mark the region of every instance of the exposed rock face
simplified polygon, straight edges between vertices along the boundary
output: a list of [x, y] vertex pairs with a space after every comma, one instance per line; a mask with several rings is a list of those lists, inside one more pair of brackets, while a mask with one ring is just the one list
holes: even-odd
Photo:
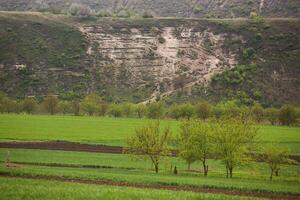
[[[150, 97], [146, 98], [152, 101], [158, 98], [171, 94], [175, 91], [181, 89], [189, 89], [196, 83], [206, 84], [214, 74], [222, 72], [224, 69], [233, 67], [236, 62], [235, 56], [232, 52], [224, 50], [222, 47], [226, 34], [214, 34], [209, 28], [200, 31], [192, 27], [182, 25], [178, 27], [163, 27], [161, 28], [153, 27], [149, 30], [136, 27], [122, 29], [116, 33], [111, 26], [108, 30], [100, 25], [84, 26], [79, 29], [86, 35], [90, 44], [87, 53], [91, 59], [95, 59], [94, 64], [94, 69], [102, 75], [109, 64], [114, 68], [114, 73], [107, 77], [108, 81], [117, 87], [143, 88], [148, 87], [151, 82]], [[119, 81], [121, 76], [124, 81]], [[100, 77], [94, 77], [95, 80]]]

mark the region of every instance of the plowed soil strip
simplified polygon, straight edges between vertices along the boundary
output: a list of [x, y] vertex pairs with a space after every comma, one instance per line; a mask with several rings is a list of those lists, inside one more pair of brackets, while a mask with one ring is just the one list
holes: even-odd
[[[0, 148], [10, 148], [31, 149], [52, 150], [68, 151], [72, 151], [91, 152], [105, 153], [122, 154], [123, 152], [123, 147], [117, 146], [98, 145], [88, 144], [84, 144], [72, 142], [61, 141], [57, 141], [35, 142], [21, 142], [17, 141], [19, 142], [0, 142]], [[290, 158], [295, 160], [299, 162], [300, 164], [300, 156], [296, 155], [291, 155]], [[256, 156], [257, 161], [262, 161], [259, 155]], [[172, 156], [176, 156], [176, 152], [174, 149], [172, 152]]]
[[94, 152], [105, 153], [109, 153], [120, 154], [124, 151], [122, 147], [114, 146], [99, 145], [83, 144], [70, 142], [58, 141], [48, 141], [46, 142], [0, 142], [0, 148], [11, 148], [32, 149], [52, 150], [73, 151]]
[[123, 187], [128, 187], [146, 189], [157, 189], [175, 191], [183, 191], [199, 193], [223, 194], [227, 195], [238, 196], [252, 197], [261, 198], [278, 199], [289, 200], [300, 200], [300, 195], [289, 195], [272, 193], [244, 191], [232, 189], [224, 189], [199, 187], [187, 186], [171, 186], [155, 184], [132, 183], [126, 182], [116, 182], [108, 180], [92, 180], [73, 178], [68, 178], [56, 176], [45, 176], [41, 175], [35, 176], [25, 175], [19, 176], [7, 174], [0, 174], [0, 177], [29, 179], [54, 181], [67, 182], [97, 185], [103, 185]]

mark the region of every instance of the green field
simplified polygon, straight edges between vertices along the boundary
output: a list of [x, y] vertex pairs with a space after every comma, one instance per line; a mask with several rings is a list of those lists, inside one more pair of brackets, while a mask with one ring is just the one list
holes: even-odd
[[[135, 128], [145, 125], [150, 120], [146, 119], [115, 118], [87, 117], [60, 116], [32, 115], [0, 114], [0, 140], [23, 140], [27, 141], [38, 140], [59, 140], [72, 141], [84, 143], [92, 143], [123, 146], [126, 145], [126, 139], [134, 133]], [[282, 145], [290, 148], [292, 154], [300, 154], [300, 128], [275, 126], [261, 126], [259, 132], [259, 136], [262, 142], [268, 143], [273, 142], [278, 142]], [[179, 122], [174, 120], [162, 120], [162, 126], [170, 126], [174, 134], [177, 134], [179, 129]]]
[[[161, 170], [156, 174], [150, 161], [124, 154], [114, 154], [79, 152], [44, 150], [18, 149], [10, 149], [0, 148], [0, 175], [36, 177], [37, 176], [76, 178], [87, 180], [103, 180], [116, 182], [126, 182], [130, 184], [143, 184], [169, 186], [223, 189], [230, 190], [232, 189], [245, 192], [273, 193], [277, 195], [281, 194], [300, 195], [300, 165], [285, 165], [281, 167], [279, 176], [274, 177], [273, 181], [269, 181], [269, 169], [267, 164], [262, 162], [248, 162], [234, 169], [234, 178], [230, 179], [225, 178], [225, 167], [220, 160], [208, 159], [209, 171], [209, 177], [204, 177], [202, 173], [202, 165], [198, 162], [192, 164], [192, 170], [188, 172], [186, 163], [178, 157], [165, 157], [159, 166]], [[145, 125], [150, 120], [144, 119], [60, 116], [34, 115], [0, 114], [0, 141], [16, 140], [21, 141], [34, 141], [61, 140], [77, 142], [124, 146], [128, 137], [134, 134], [135, 128]], [[109, 186], [84, 185], [77, 183], [65, 183], [54, 181], [21, 179], [17, 178], [5, 178], [0, 176], [0, 189], [5, 199], [62, 199], [94, 199], [98, 198], [109, 199], [212, 199], [243, 199], [238, 197], [210, 194], [203, 194], [188, 192], [179, 192], [150, 189], [143, 189]], [[260, 126], [259, 137], [263, 144], [267, 143], [278, 142], [282, 145], [290, 148], [293, 154], [300, 154], [300, 128], [269, 126]], [[162, 127], [170, 126], [174, 135], [178, 134], [179, 128], [179, 122], [174, 120], [161, 120]], [[7, 157], [9, 151], [9, 160], [13, 163], [13, 167], [6, 167], [4, 163]], [[174, 175], [171, 170], [176, 165], [179, 174]]]
[[183, 200], [203, 199], [212, 200], [237, 200], [256, 199], [254, 198], [249, 198], [237, 197], [215, 194], [202, 194], [190, 192], [173, 192], [160, 190], [148, 189], [138, 189], [123, 187], [100, 186], [90, 185], [86, 185], [75, 183], [63, 183], [55, 181], [30, 180], [26, 180], [11, 178], [4, 178], [0, 177], [0, 190], [1, 192], [0, 199], [7, 199], [38, 200], [42, 199], [45, 200], [62, 199], [67, 200], [82, 199], [96, 200], [103, 199], [107, 200], [126, 199], [145, 199], [143, 200], [152, 199], [157, 199], [162, 200], [166, 199]]
[[[17, 167], [13, 168], [0, 167], [0, 173], [22, 176], [25, 175], [38, 176], [36, 175], [59, 176], [74, 178], [79, 178], [97, 180], [101, 180], [124, 181], [134, 183], [163, 184], [164, 185], [188, 185], [205, 187], [222, 188], [255, 191], [300, 194], [299, 188], [300, 184], [300, 167], [288, 165], [282, 167], [279, 178], [278, 176], [271, 183], [268, 178], [269, 172], [266, 163], [258, 163], [252, 162], [238, 168], [234, 171], [234, 179], [225, 179], [225, 170], [220, 161], [211, 160], [207, 161], [210, 167], [209, 177], [204, 178], [201, 171], [195, 172], [190, 172], [186, 171], [186, 164], [181, 160], [177, 158], [169, 158], [162, 163], [160, 167], [161, 169], [159, 174], [155, 174], [150, 162], [142, 160], [138, 160], [126, 155], [74, 152], [38, 150], [17, 150], [9, 149], [11, 161], [20, 163], [24, 162], [27, 164], [21, 164]], [[0, 161], [4, 161], [6, 156], [8, 149], [0, 149]], [[178, 167], [179, 174], [175, 176], [170, 171], [170, 164]], [[192, 165], [192, 170], [197, 170], [201, 169], [200, 163], [196, 163]], [[73, 166], [56, 167], [48, 164], [72, 164]], [[83, 165], [89, 165], [89, 167], [83, 167]]]

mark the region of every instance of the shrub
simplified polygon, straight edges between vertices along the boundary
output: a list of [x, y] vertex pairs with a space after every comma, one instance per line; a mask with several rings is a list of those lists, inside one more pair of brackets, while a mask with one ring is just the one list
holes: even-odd
[[295, 106], [290, 105], [286, 105], [282, 107], [279, 112], [279, 122], [283, 125], [288, 125], [286, 126], [294, 125], [296, 122], [297, 114], [296, 116], [296, 111], [294, 107]]
[[160, 36], [158, 39], [159, 43], [162, 44], [166, 42], [166, 39], [164, 37]]
[[154, 103], [150, 103], [152, 104], [148, 105], [147, 110], [147, 117], [153, 119], [160, 119], [163, 115], [163, 107], [164, 107], [162, 103], [160, 102], [156, 102]]
[[37, 103], [35, 99], [35, 98], [28, 97], [24, 99], [22, 107], [23, 107], [23, 111], [25, 111], [26, 113], [30, 113], [29, 114], [34, 112], [37, 107]]
[[266, 110], [265, 108], [264, 114], [266, 118], [272, 125], [276, 125], [278, 121], [279, 111], [278, 109], [274, 108], [267, 108]]
[[132, 15], [129, 14], [131, 13], [125, 10], [122, 10], [118, 12], [116, 16], [122, 18], [128, 18]]
[[153, 18], [154, 17], [152, 13], [148, 11], [144, 11], [142, 15], [143, 18]]
[[45, 99], [44, 98], [43, 105], [46, 111], [52, 115], [54, 115], [57, 111], [58, 99], [56, 95], [50, 95], [52, 94], [48, 95]]
[[212, 106], [206, 101], [201, 101], [203, 102], [199, 102], [195, 107], [196, 112], [197, 116], [198, 117], [203, 120], [205, 120], [210, 117], [212, 108], [211, 108]]
[[89, 6], [81, 4], [73, 3], [72, 3], [68, 11], [68, 13], [79, 18], [88, 18], [92, 15], [92, 11]]
[[97, 14], [98, 17], [110, 17], [114, 15], [109, 11], [107, 10], [99, 10]]

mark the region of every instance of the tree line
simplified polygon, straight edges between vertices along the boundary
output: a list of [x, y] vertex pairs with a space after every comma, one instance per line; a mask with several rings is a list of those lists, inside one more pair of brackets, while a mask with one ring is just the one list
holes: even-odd
[[[162, 129], [158, 121], [145, 126], [136, 130], [134, 135], [128, 139], [124, 152], [148, 159], [152, 162], [156, 173], [158, 173], [161, 162], [168, 156], [172, 156], [172, 148], [174, 151], [174, 146], [178, 153], [179, 157], [185, 161], [187, 165], [187, 171], [193, 162], [200, 161], [204, 176], [208, 176], [209, 170], [208, 159], [217, 159], [221, 160], [224, 166], [227, 178], [233, 178], [234, 169], [246, 162], [253, 160], [257, 160], [257, 156], [254, 152], [262, 152], [262, 159], [268, 164], [270, 171], [270, 180], [272, 180], [274, 175], [279, 176], [279, 171], [282, 164], [297, 164], [297, 162], [289, 159], [289, 153], [288, 149], [280, 147], [274, 144], [268, 146], [262, 147], [257, 136], [258, 128], [254, 124], [252, 120], [245, 116], [240, 115], [239, 117], [231, 118], [223, 117], [219, 119], [211, 119], [204, 121], [198, 119], [186, 120], [182, 120], [180, 128], [179, 135], [173, 138], [169, 127]], [[179, 173], [175, 165], [174, 174]]]
[[215, 105], [213, 105], [206, 101], [201, 101], [193, 103], [186, 103], [178, 104], [174, 103], [169, 105], [163, 102], [156, 102], [145, 104], [136, 104], [128, 102], [122, 103], [109, 103], [104, 101], [100, 96], [95, 93], [89, 94], [79, 101], [79, 99], [68, 101], [59, 99], [58, 96], [50, 94], [39, 100], [34, 97], [27, 97], [21, 100], [17, 100], [7, 96], [5, 93], [0, 93], [0, 112], [5, 113], [20, 113], [24, 112], [30, 114], [40, 114], [47, 113], [52, 115], [56, 114], [73, 115], [103, 116], [122, 117], [129, 117], [157, 119], [161, 119], [166, 118], [179, 120], [182, 119], [196, 119], [207, 120], [211, 118], [219, 119], [225, 116], [230, 118], [237, 116], [243, 113], [248, 113], [248, 114], [254, 122], [267, 124], [278, 125], [297, 126], [300, 122], [300, 108], [292, 105], [284, 105], [278, 108], [273, 107], [269, 108], [263, 108], [258, 102], [251, 106], [240, 105], [234, 101], [221, 102]]

